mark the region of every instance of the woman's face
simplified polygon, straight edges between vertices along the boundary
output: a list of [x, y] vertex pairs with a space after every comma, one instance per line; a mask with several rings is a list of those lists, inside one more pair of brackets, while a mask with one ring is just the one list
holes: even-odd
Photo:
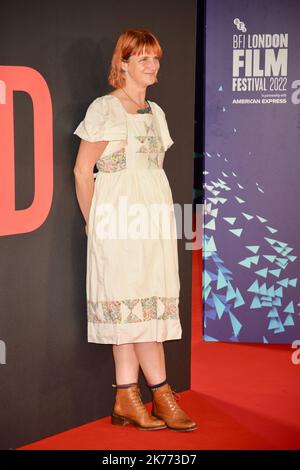
[[138, 55], [135, 54], [130, 56], [127, 63], [124, 64], [127, 71], [126, 78], [129, 78], [141, 85], [147, 86], [152, 84], [156, 82], [156, 78], [158, 71], [160, 67], [160, 62], [158, 57], [153, 53], [147, 53], [144, 51]]

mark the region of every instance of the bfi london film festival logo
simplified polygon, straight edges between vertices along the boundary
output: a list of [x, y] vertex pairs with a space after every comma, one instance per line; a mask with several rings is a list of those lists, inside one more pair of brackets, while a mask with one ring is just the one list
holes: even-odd
[[[300, 80], [295, 77], [288, 76], [288, 63], [289, 33], [270, 33], [252, 34], [248, 33], [245, 22], [236, 17], [233, 22], [239, 34], [233, 34], [232, 91], [239, 92], [238, 96], [233, 98], [232, 104], [285, 104], [289, 102], [296, 105], [300, 105]], [[290, 97], [288, 86], [290, 82]], [[257, 96], [253, 95], [253, 92], [257, 92]], [[251, 95], [247, 96], [250, 91]]]

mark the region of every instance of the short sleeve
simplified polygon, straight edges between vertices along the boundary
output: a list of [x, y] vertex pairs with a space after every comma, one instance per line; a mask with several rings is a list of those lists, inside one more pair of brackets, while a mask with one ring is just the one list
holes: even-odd
[[124, 140], [127, 136], [127, 130], [126, 121], [123, 116], [113, 104], [109, 97], [105, 96], [96, 98], [88, 107], [84, 119], [79, 124], [73, 133], [81, 138], [90, 142], [118, 140]]
[[173, 145], [174, 143], [170, 135], [166, 118], [165, 114], [161, 107], [156, 103], [153, 102], [151, 103], [155, 105], [156, 113], [160, 130], [161, 137], [163, 144], [164, 149], [165, 151]]

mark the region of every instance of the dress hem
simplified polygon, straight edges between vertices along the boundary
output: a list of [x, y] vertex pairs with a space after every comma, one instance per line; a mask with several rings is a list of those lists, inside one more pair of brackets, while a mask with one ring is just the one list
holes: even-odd
[[182, 339], [182, 331], [181, 324], [179, 319], [175, 320], [163, 320], [163, 323], [159, 323], [154, 319], [147, 322], [142, 322], [142, 324], [136, 325], [134, 333], [129, 323], [128, 325], [96, 324], [92, 322], [88, 322], [88, 327], [87, 338], [89, 343], [106, 344], [113, 344], [117, 345], [130, 343], [151, 342], [162, 342], [170, 340], [175, 340]]

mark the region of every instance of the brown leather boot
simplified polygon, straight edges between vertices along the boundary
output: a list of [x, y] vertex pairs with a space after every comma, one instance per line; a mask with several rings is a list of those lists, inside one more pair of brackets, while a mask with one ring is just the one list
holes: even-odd
[[142, 402], [140, 390], [137, 384], [133, 384], [126, 388], [119, 388], [114, 384], [112, 385], [116, 388], [115, 402], [111, 418], [111, 423], [114, 425], [119, 425], [124, 426], [130, 423], [143, 430], [151, 430], [162, 429], [167, 427], [164, 421], [150, 415]]
[[168, 383], [156, 389], [152, 389], [153, 396], [152, 411], [152, 416], [158, 418], [163, 419], [169, 428], [175, 431], [189, 431], [197, 429], [197, 425], [180, 407], [177, 402], [180, 398], [176, 392], [172, 390]]

